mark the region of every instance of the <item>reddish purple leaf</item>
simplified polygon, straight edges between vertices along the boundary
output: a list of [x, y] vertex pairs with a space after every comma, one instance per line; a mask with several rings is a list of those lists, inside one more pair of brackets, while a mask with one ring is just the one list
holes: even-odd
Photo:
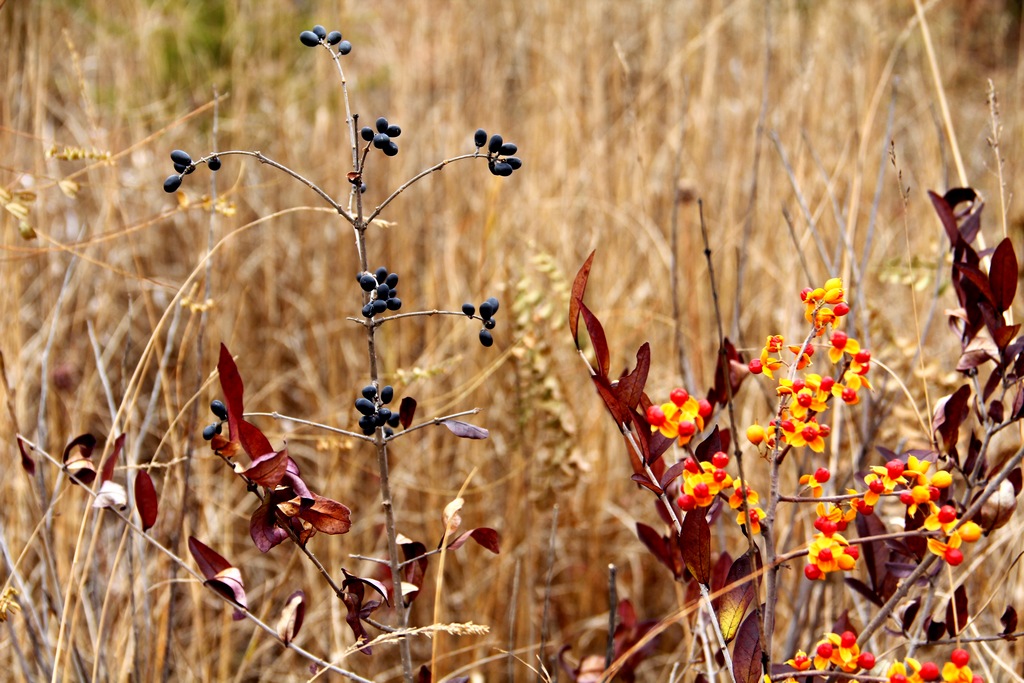
[[959, 436], [959, 428], [970, 412], [968, 402], [971, 395], [970, 385], [964, 384], [956, 392], [939, 400], [936, 406], [933, 421], [933, 430], [939, 434], [944, 448], [944, 452], [950, 453], [956, 446]]
[[956, 589], [953, 596], [947, 604], [946, 619], [946, 629], [950, 637], [955, 638], [966, 626], [969, 620], [968, 601], [968, 597], [964, 586], [960, 585]]
[[350, 515], [350, 509], [338, 502], [318, 495], [314, 493], [312, 506], [304, 506], [298, 517], [308, 522], [319, 531], [330, 535], [343, 534], [349, 531], [351, 526]]
[[202, 574], [208, 579], [213, 579], [221, 572], [232, 567], [228, 561], [216, 552], [194, 537], [190, 536], [188, 543], [189, 550], [199, 567]]
[[665, 471], [658, 484], [664, 489], [665, 489], [677, 478], [682, 474], [685, 468], [685, 461], [677, 461]]
[[951, 247], [955, 247], [961, 238], [956, 219], [952, 207], [945, 198], [929, 190], [928, 195], [951, 243]]
[[16, 439], [19, 448], [21, 459], [21, 464], [23, 468], [30, 476], [35, 474], [35, 464], [33, 459], [28, 454], [26, 450], [25, 443], [19, 435]]
[[239, 429], [238, 425], [244, 413], [243, 404], [244, 385], [234, 361], [226, 346], [221, 343], [218, 367], [219, 378], [228, 411], [228, 420], [230, 436], [233, 441], [239, 440]]
[[724, 338], [723, 346], [726, 353], [718, 353], [713, 387], [708, 391], [707, 400], [713, 405], [717, 404], [725, 406], [728, 401], [730, 388], [734, 397], [736, 395], [742, 382], [749, 374], [749, 369], [742, 356], [728, 338]]
[[402, 398], [400, 405], [399, 415], [400, 422], [404, 429], [408, 429], [412, 422], [416, 411], [417, 403], [414, 398], [407, 396]]
[[448, 428], [457, 437], [469, 439], [484, 439], [488, 438], [489, 434], [488, 430], [459, 420], [444, 420], [441, 424]]
[[250, 521], [250, 536], [256, 546], [262, 553], [266, 553], [272, 548], [286, 540], [288, 536], [287, 530], [279, 526], [274, 506], [267, 501], [255, 510], [251, 516]]
[[710, 560], [710, 529], [703, 509], [697, 509], [686, 514], [682, 523], [682, 530], [679, 538], [684, 561], [687, 568], [697, 581], [704, 585], [709, 585], [711, 569]]
[[989, 277], [991, 289], [996, 307], [1000, 313], [1009, 309], [1014, 299], [1018, 285], [1018, 265], [1011, 239], [1007, 236], [997, 246], [992, 255]]
[[124, 445], [126, 434], [123, 433], [117, 437], [114, 443], [113, 451], [104, 463], [101, 474], [101, 482], [106, 482], [112, 480], [114, 473], [116, 464]]
[[96, 474], [95, 466], [91, 461], [91, 456], [96, 444], [96, 438], [91, 434], [82, 434], [71, 441], [65, 448], [63, 455], [64, 468], [70, 475], [74, 475], [72, 483], [80, 483], [88, 486], [95, 480]]
[[[631, 410], [620, 401], [608, 379], [600, 374], [595, 374], [591, 378], [599, 395], [614, 419], [618, 428], [621, 430], [623, 426], [633, 423], [633, 414]], [[649, 432], [649, 427], [644, 420], [644, 426]]]
[[578, 336], [578, 326], [580, 311], [593, 261], [596, 251], [595, 249], [588, 257], [579, 270], [572, 285], [569, 308], [569, 327], [578, 350], [580, 347]]
[[714, 454], [723, 450], [723, 446], [718, 426], [716, 424], [712, 431], [696, 448], [694, 453], [698, 461], [703, 462], [710, 462]]
[[1011, 605], [1007, 605], [1006, 609], [1000, 619], [1001, 623], [1004, 627], [1001, 635], [1006, 636], [1015, 632], [1017, 627], [1018, 619], [1015, 608]]
[[268, 439], [259, 428], [243, 419], [237, 420], [238, 435], [238, 439], [243, 449], [249, 455], [251, 459], [255, 460], [267, 454], [272, 454], [274, 450]]
[[280, 639], [286, 644], [290, 643], [298, 633], [303, 623], [305, 611], [305, 596], [303, 591], [299, 590], [289, 596], [283, 608], [277, 624], [277, 633]]
[[[247, 609], [246, 595], [240, 570], [234, 567], [229, 567], [221, 572], [214, 578], [207, 580], [204, 584], [213, 589], [241, 608]], [[244, 615], [240, 610], [236, 609], [233, 614], [233, 620], [239, 620], [244, 619]]]
[[287, 449], [276, 452], [272, 451], [254, 459], [252, 464], [247, 468], [238, 471], [257, 485], [273, 489], [279, 484], [286, 473], [288, 460]]
[[495, 554], [500, 554], [500, 536], [496, 530], [489, 528], [475, 528], [461, 534], [448, 544], [448, 549], [452, 550], [456, 550], [462, 547], [468, 540], [472, 539], [486, 549]]
[[733, 652], [733, 669], [736, 683], [762, 683], [762, 648], [760, 640], [757, 616], [757, 612], [751, 612], [742, 623], [737, 634]]
[[874, 591], [866, 584], [862, 581], [854, 577], [846, 576], [844, 579], [845, 584], [863, 596], [871, 602], [881, 607], [884, 603]]
[[610, 372], [610, 353], [604, 329], [598, 318], [593, 314], [585, 304], [580, 303], [580, 308], [587, 331], [594, 349], [597, 367], [595, 369], [598, 375], [607, 380]]
[[143, 531], [147, 531], [154, 526], [158, 515], [158, 499], [152, 479], [146, 470], [139, 470], [135, 479], [134, 492], [135, 502], [140, 514]]
[[645, 342], [636, 353], [637, 365], [630, 373], [623, 375], [613, 387], [613, 389], [620, 401], [631, 409], [635, 409], [640, 404], [649, 371], [651, 354], [649, 343]]
[[964, 263], [954, 263], [953, 268], [972, 284], [988, 303], [995, 305], [993, 293], [990, 288], [989, 277], [978, 266]]
[[636, 473], [631, 476], [631, 480], [643, 487], [651, 491], [658, 496], [665, 492], [656, 484], [650, 481], [648, 475], [644, 472], [640, 473]]

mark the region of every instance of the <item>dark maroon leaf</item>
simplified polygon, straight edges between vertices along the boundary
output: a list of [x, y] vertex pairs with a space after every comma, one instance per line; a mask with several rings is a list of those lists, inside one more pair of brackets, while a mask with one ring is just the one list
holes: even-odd
[[449, 544], [448, 548], [452, 550], [456, 550], [466, 543], [470, 538], [486, 549], [495, 554], [500, 554], [500, 536], [496, 530], [489, 528], [476, 528], [469, 531], [464, 532]]
[[277, 623], [277, 633], [280, 639], [286, 644], [290, 643], [298, 633], [303, 623], [305, 611], [305, 597], [303, 591], [299, 590], [291, 594], [286, 601]]
[[722, 551], [717, 557], [712, 569], [710, 588], [712, 593], [718, 592], [722, 587], [726, 585], [728, 573], [734, 561], [730, 554], [726, 551]]
[[951, 395], [940, 399], [936, 405], [933, 421], [933, 430], [939, 434], [945, 452], [950, 452], [957, 444], [960, 426], [969, 414], [968, 402], [971, 395], [970, 385], [964, 384]]
[[944, 637], [946, 629], [946, 624], [943, 622], [934, 620], [930, 617], [925, 620], [926, 625], [926, 629], [927, 642], [933, 642], [941, 639]]
[[929, 190], [928, 195], [951, 243], [951, 246], [955, 246], [960, 238], [960, 235], [955, 216], [952, 208], [947, 200], [934, 192]]
[[632, 424], [634, 420], [632, 411], [621, 402], [610, 384], [608, 378], [596, 373], [591, 378], [599, 395], [616, 422], [617, 427], [621, 430], [623, 426]]
[[712, 431], [696, 448], [694, 452], [697, 459], [702, 462], [710, 462], [714, 454], [722, 450], [722, 444], [717, 424]]
[[[872, 592], [877, 596], [881, 596], [883, 583], [886, 573], [885, 564], [890, 560], [890, 552], [886, 545], [878, 540], [874, 542], [861, 544], [860, 548], [872, 587]], [[859, 515], [854, 519], [859, 537], [867, 537], [885, 534], [887, 530], [883, 522], [875, 515]], [[884, 595], [883, 600], [888, 597]]]
[[757, 594], [754, 581], [750, 578], [752, 573], [752, 566], [749, 554], [743, 554], [732, 563], [725, 580], [725, 586], [733, 586], [723, 594], [717, 597], [713, 603], [725, 639], [728, 643], [736, 636], [745, 612]]
[[974, 241], [980, 229], [980, 221], [983, 205], [979, 205], [976, 209], [971, 212], [960, 224], [960, 232], [965, 242], [970, 243]]
[[967, 202], [973, 202], [977, 197], [976, 191], [969, 187], [956, 187], [948, 190], [943, 197], [950, 209], [954, 211], [959, 204]]
[[238, 439], [243, 449], [253, 460], [257, 459], [267, 454], [271, 454], [275, 451], [267, 438], [258, 427], [243, 419], [237, 420], [238, 435]]
[[457, 437], [469, 439], [484, 439], [488, 438], [489, 434], [488, 430], [468, 423], [457, 420], [444, 420], [441, 424], [448, 428]]
[[[19, 435], [16, 439], [19, 448], [21, 459], [21, 464], [23, 468], [30, 476], [35, 474], [35, 464], [33, 459], [29, 456], [25, 446], [25, 443]], [[1018, 397], [1021, 395], [1018, 392]]]
[[578, 350], [580, 347], [578, 333], [578, 326], [580, 311], [584, 296], [592, 264], [596, 251], [590, 252], [590, 254], [575, 276], [571, 291], [569, 307], [569, 325], [572, 336]]
[[665, 471], [658, 484], [664, 489], [668, 487], [672, 482], [682, 474], [685, 469], [684, 461], [677, 461]]
[[143, 531], [147, 531], [154, 526], [158, 515], [158, 499], [153, 482], [147, 471], [139, 470], [135, 479], [134, 490], [135, 502], [140, 515]]
[[610, 372], [610, 354], [604, 329], [598, 318], [593, 314], [585, 304], [580, 303], [580, 308], [587, 331], [594, 349], [597, 367], [595, 369], [598, 375], [607, 380]]
[[635, 410], [640, 403], [649, 371], [651, 354], [649, 343], [645, 342], [636, 353], [637, 365], [631, 372], [622, 376], [613, 388], [620, 401], [629, 408]]
[[91, 434], [82, 434], [71, 441], [65, 448], [63, 456], [64, 468], [69, 474], [73, 475], [72, 482], [76, 484], [80, 483], [87, 486], [91, 485], [96, 477], [95, 465], [91, 461], [91, 456], [96, 444], [96, 438]]
[[997, 246], [992, 255], [989, 276], [990, 284], [995, 306], [1000, 313], [1010, 309], [1015, 296], [1018, 285], [1018, 265], [1011, 239], [1007, 236]]
[[406, 606], [410, 605], [418, 596], [425, 578], [425, 574], [428, 564], [428, 559], [423, 556], [427, 548], [420, 542], [410, 542], [401, 545], [404, 558], [407, 561], [417, 558], [402, 568], [401, 583], [408, 584], [404, 588], [400, 586], [394, 587], [394, 595], [401, 595], [401, 598]]
[[426, 665], [422, 665], [418, 673], [418, 683], [432, 683], [432, 678], [430, 670]]
[[884, 604], [884, 603], [870, 587], [860, 580], [854, 577], [844, 577], [844, 582], [852, 589], [859, 593], [873, 603], [880, 607]]
[[684, 575], [684, 564], [677, 545], [673, 544], [672, 539], [661, 535], [651, 527], [639, 522], [636, 525], [638, 537], [656, 559], [673, 572], [673, 576], [677, 581]]
[[964, 278], [974, 285], [987, 302], [994, 305], [994, 297], [989, 284], [989, 278], [979, 267], [969, 264], [958, 263], [953, 266]]
[[733, 652], [733, 669], [736, 683], [762, 683], [762, 648], [760, 640], [757, 616], [757, 612], [751, 612], [743, 622], [737, 634]]
[[417, 403], [415, 399], [406, 395], [401, 401], [399, 413], [401, 426], [406, 429], [411, 425], [416, 411]]
[[[234, 567], [229, 567], [221, 572], [214, 578], [206, 580], [203, 584], [216, 591], [241, 608], [247, 609], [246, 596], [240, 570]], [[233, 614], [233, 619], [237, 621], [245, 618], [243, 612], [236, 608]]]
[[274, 506], [270, 502], [265, 502], [254, 511], [250, 519], [250, 535], [255, 545], [261, 552], [265, 553], [288, 538], [287, 530], [279, 526]]
[[126, 434], [122, 433], [115, 440], [113, 449], [110, 455], [104, 463], [101, 473], [101, 482], [105, 482], [109, 481], [113, 478], [115, 467], [125, 442]]
[[228, 410], [228, 421], [231, 440], [239, 440], [238, 424], [244, 414], [243, 403], [244, 385], [234, 361], [226, 346], [221, 343], [218, 365], [218, 371], [220, 382]]
[[357, 582], [370, 588], [381, 596], [384, 601], [390, 605], [388, 598], [386, 587], [379, 581], [372, 579], [355, 575], [342, 568], [342, 571], [345, 577], [343, 584], [346, 588], [352, 586]]
[[1008, 605], [1000, 618], [1001, 623], [1003, 626], [1003, 630], [1001, 634], [1005, 636], [1013, 633], [1017, 630], [1018, 617], [1015, 609], [1012, 605]]
[[233, 567], [228, 561], [216, 552], [194, 537], [190, 536], [188, 542], [188, 546], [191, 554], [199, 566], [201, 573], [208, 579], [214, 579], [221, 571]]
[[710, 529], [703, 509], [698, 509], [686, 514], [683, 520], [680, 541], [683, 557], [686, 567], [698, 582], [704, 585], [709, 585], [711, 568], [710, 563]]
[[992, 332], [993, 340], [1000, 350], [1004, 349], [1014, 340], [1021, 327], [1020, 323], [1012, 325], [1004, 325], [996, 327]]
[[919, 612], [921, 604], [920, 598], [914, 598], [903, 611], [901, 617], [902, 632], [909, 633], [911, 627]]
[[[288, 455], [286, 448], [276, 452], [271, 451], [253, 459], [249, 468], [241, 469], [239, 473], [245, 476], [257, 485], [273, 489], [280, 484], [287, 470]], [[242, 428], [244, 432], [247, 423], [242, 422]]]
[[947, 604], [946, 619], [946, 628], [949, 636], [954, 638], [965, 628], [969, 618], [968, 605], [968, 598], [965, 587], [961, 585], [956, 588], [953, 596]]
[[[1014, 398], [1012, 413], [1012, 419], [1017, 420], [1024, 416], [1024, 385], [1020, 385]], [[19, 445], [22, 443], [19, 439]], [[24, 463], [24, 457], [23, 459], [23, 465]]]
[[631, 480], [643, 487], [651, 491], [657, 495], [664, 493], [663, 489], [651, 481], [646, 473], [636, 473], [631, 476]]

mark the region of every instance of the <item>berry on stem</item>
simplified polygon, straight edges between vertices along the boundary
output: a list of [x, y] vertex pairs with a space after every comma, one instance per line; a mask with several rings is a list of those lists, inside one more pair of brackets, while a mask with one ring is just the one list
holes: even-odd
[[167, 177], [163, 184], [164, 191], [168, 193], [175, 193], [179, 188], [182, 181], [182, 176], [175, 174]]
[[470, 303], [464, 303], [461, 310], [466, 316], [470, 317], [474, 316], [476, 310], [474, 305]]
[[477, 149], [481, 148], [487, 144], [487, 134], [485, 130], [481, 128], [476, 131], [474, 135], [474, 143]]
[[316, 47], [320, 42], [320, 38], [315, 32], [308, 30], [300, 32], [300, 40], [302, 44], [308, 47]]
[[342, 40], [338, 46], [338, 53], [343, 56], [349, 54], [352, 49], [352, 44], [347, 40]]
[[210, 407], [211, 411], [219, 420], [228, 420], [228, 413], [226, 405], [220, 399], [211, 401]]
[[486, 329], [481, 329], [479, 335], [479, 339], [481, 343], [484, 347], [491, 347], [493, 344], [493, 337], [490, 332]]

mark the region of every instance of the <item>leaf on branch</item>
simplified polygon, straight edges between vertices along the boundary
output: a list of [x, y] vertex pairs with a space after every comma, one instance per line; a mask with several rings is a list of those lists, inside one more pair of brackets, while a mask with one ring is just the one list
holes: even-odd
[[446, 505], [442, 513], [442, 521], [445, 528], [445, 536], [449, 535], [455, 532], [461, 524], [461, 517], [459, 513], [465, 502], [463, 498], [458, 497]]
[[598, 375], [607, 380], [610, 372], [610, 353], [604, 329], [598, 318], [592, 313], [586, 305], [581, 302], [580, 308], [587, 331], [594, 349], [597, 367], [595, 369]]
[[135, 502], [140, 515], [143, 531], [147, 531], [155, 525], [158, 514], [158, 497], [151, 477], [146, 470], [139, 470], [135, 480], [134, 493]]
[[651, 491], [656, 495], [660, 495], [664, 493], [664, 491], [658, 484], [652, 483], [646, 473], [636, 473], [631, 476], [631, 480], [643, 487]]
[[471, 539], [489, 551], [495, 554], [500, 554], [500, 536], [497, 531], [491, 528], [475, 528], [461, 534], [448, 544], [448, 549], [452, 550], [456, 550], [463, 546], [467, 541]]
[[[1016, 631], [1018, 620], [1017, 614], [1015, 609], [1012, 605], [1008, 605], [1000, 618], [1000, 621], [1003, 626], [1002, 636], [1008, 636]], [[1010, 638], [1011, 640], [1015, 640], [1015, 638]]]
[[[713, 603], [726, 642], [730, 642], [736, 635], [740, 627], [744, 614], [756, 595], [755, 580], [750, 576], [754, 573], [749, 554], [743, 554], [732, 563], [725, 581], [726, 586], [733, 585], [729, 590], [715, 599]], [[756, 563], [760, 564], [760, 555], [758, 554]]]
[[92, 484], [96, 477], [96, 469], [90, 458], [96, 445], [96, 437], [89, 433], [80, 435], [71, 441], [65, 448], [63, 455], [64, 468], [70, 475], [74, 475], [72, 482], [76, 484], [80, 483], [87, 486]]
[[287, 531], [278, 525], [274, 506], [269, 501], [264, 503], [253, 512], [250, 519], [250, 537], [260, 552], [265, 553], [288, 538]]
[[312, 497], [312, 505], [304, 505], [298, 516], [309, 523], [320, 532], [332, 535], [343, 534], [349, 531], [351, 525], [349, 508], [341, 503], [314, 493]]
[[953, 598], [950, 599], [947, 605], [946, 618], [946, 628], [950, 637], [954, 638], [965, 629], [969, 619], [968, 602], [968, 598], [965, 586], [961, 585], [955, 589]]
[[234, 360], [226, 346], [222, 343], [220, 347], [218, 366], [219, 379], [228, 411], [229, 432], [231, 441], [239, 441], [239, 422], [244, 415], [243, 400], [244, 385]]
[[[247, 609], [245, 591], [240, 571], [234, 567], [223, 557], [194, 537], [189, 536], [188, 544], [189, 550], [207, 581], [203, 584], [210, 587], [240, 607]], [[236, 620], [244, 618], [244, 614], [236, 609], [232, 618]]]
[[19, 448], [21, 460], [21, 465], [23, 468], [30, 476], [35, 474], [35, 464], [33, 459], [29, 455], [25, 447], [25, 443], [19, 435], [16, 439]]
[[703, 509], [696, 509], [686, 514], [682, 522], [682, 528], [679, 538], [682, 554], [686, 567], [698, 582], [705, 586], [709, 585], [711, 568], [710, 563], [710, 529]]
[[937, 402], [934, 414], [932, 428], [939, 435], [945, 453], [953, 453], [959, 437], [959, 428], [969, 414], [969, 407], [968, 403], [971, 395], [970, 385], [964, 384], [951, 395], [944, 397]]
[[446, 427], [455, 435], [460, 438], [473, 439], [485, 439], [489, 437], [489, 430], [458, 420], [444, 420], [440, 423]]
[[127, 505], [127, 494], [124, 486], [111, 480], [103, 481], [97, 494], [93, 502], [92, 507], [96, 509], [109, 508], [116, 508], [122, 511]]
[[1019, 277], [1018, 264], [1011, 239], [1007, 236], [997, 246], [992, 255], [989, 276], [990, 286], [996, 308], [1001, 313], [1009, 309], [1012, 305], [1017, 290]]
[[751, 612], [743, 622], [738, 631], [733, 652], [733, 667], [736, 683], [762, 683], [762, 649], [758, 627], [757, 612]]
[[682, 474], [685, 469], [685, 461], [681, 460], [675, 463], [666, 470], [659, 481], [659, 485], [662, 489], [666, 489], [672, 482]]
[[425, 545], [415, 541], [400, 544], [401, 546], [405, 561], [410, 563], [404, 565], [401, 570], [402, 575], [399, 579], [400, 585], [398, 589], [393, 588], [393, 595], [398, 593], [406, 606], [410, 605], [418, 596], [424, 581], [429, 558], [423, 556], [426, 551]]
[[677, 581], [684, 575], [685, 567], [678, 545], [673, 542], [674, 537], [663, 536], [650, 526], [637, 521], [636, 526], [638, 538], [655, 558], [669, 569]]
[[645, 342], [636, 353], [637, 364], [632, 371], [621, 376], [617, 384], [612, 387], [619, 401], [634, 411], [640, 403], [649, 372], [651, 356], [649, 343]]
[[569, 326], [577, 349], [580, 348], [578, 336], [578, 326], [580, 311], [593, 261], [596, 251], [592, 251], [578, 272], [574, 280], [571, 291], [569, 309]]
[[736, 395], [743, 381], [749, 374], [749, 367], [744, 361], [742, 356], [727, 337], [723, 341], [724, 353], [718, 354], [713, 387], [708, 391], [707, 400], [713, 405], [717, 404], [723, 406], [727, 405], [731, 387], [732, 396]]
[[291, 594], [286, 601], [276, 626], [277, 634], [284, 644], [289, 644], [298, 633], [303, 623], [305, 611], [305, 596], [303, 591], [299, 590]]
[[[287, 448], [276, 452], [271, 451], [253, 459], [252, 463], [247, 468], [237, 463], [235, 465], [235, 471], [245, 476], [257, 485], [272, 489], [280, 484], [287, 470], [288, 459]], [[243, 425], [249, 424], [243, 421]]]
[[112, 452], [104, 463], [101, 473], [101, 482], [105, 483], [109, 481], [113, 478], [115, 467], [125, 442], [126, 434], [123, 433], [115, 440]]

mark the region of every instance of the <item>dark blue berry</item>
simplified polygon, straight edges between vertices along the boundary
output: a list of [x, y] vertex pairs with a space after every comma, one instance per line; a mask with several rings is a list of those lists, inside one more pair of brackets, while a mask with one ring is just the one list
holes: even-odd
[[372, 385], [366, 385], [361, 391], [362, 396], [367, 399], [371, 401], [375, 399], [377, 395], [377, 388]]
[[164, 181], [163, 188], [165, 192], [170, 193], [176, 192], [180, 186], [182, 181], [182, 177], [176, 174], [170, 176]]
[[402, 129], [397, 125], [392, 125], [387, 126], [386, 132], [389, 137], [397, 137], [401, 135]]
[[491, 319], [496, 311], [494, 304], [490, 301], [486, 301], [481, 303], [479, 307], [480, 316], [485, 320]]
[[368, 303], [368, 304], [364, 305], [361, 311], [363, 316], [367, 318], [372, 318], [374, 315], [374, 310], [372, 304]]
[[389, 289], [388, 294], [386, 298], [396, 298], [397, 296], [397, 290], [392, 288], [393, 289]]
[[500, 305], [498, 299], [492, 296], [487, 298], [486, 301], [488, 303], [493, 307], [493, 313], [496, 313], [499, 309]]
[[355, 407], [362, 415], [372, 415], [376, 410], [374, 403], [370, 400], [364, 397], [361, 397], [355, 400]]
[[312, 31], [319, 39], [323, 40], [327, 36], [327, 32], [325, 28], [321, 25], [315, 25], [312, 29]]
[[397, 273], [391, 273], [386, 277], [385, 282], [390, 288], [394, 288], [398, 285], [399, 277]]
[[381, 266], [373, 273], [377, 283], [385, 283], [388, 276], [389, 272], [385, 267]]
[[476, 131], [474, 137], [474, 142], [476, 147], [480, 148], [487, 144], [487, 134], [485, 130], [481, 128]]
[[175, 171], [179, 174], [184, 174], [189, 167], [188, 166], [175, 163], [173, 166]]
[[360, 131], [360, 134], [363, 139], [368, 142], [374, 140], [374, 133], [373, 129], [367, 126], [363, 126]]
[[341, 32], [337, 31], [333, 31], [328, 34], [326, 38], [326, 42], [330, 45], [335, 45], [341, 42], [342, 38]]
[[475, 306], [470, 303], [464, 303], [462, 306], [462, 311], [466, 316], [472, 317], [475, 313]]
[[396, 413], [393, 413], [388, 421], [389, 426], [395, 428], [399, 427], [400, 421], [400, 414]]
[[361, 417], [358, 424], [362, 431], [366, 435], [371, 435], [374, 433], [376, 425], [375, 424], [376, 421], [374, 415], [370, 415]]
[[399, 150], [397, 144], [393, 141], [389, 140], [385, 146], [382, 149], [386, 156], [392, 157], [398, 154]]
[[492, 336], [490, 332], [486, 329], [481, 329], [479, 335], [479, 339], [481, 343], [484, 347], [491, 347], [494, 341]]
[[217, 171], [221, 168], [222, 164], [221, 160], [218, 156], [213, 156], [208, 160], [207, 164], [208, 168], [212, 171]]
[[373, 145], [377, 148], [382, 150], [391, 142], [389, 136], [385, 133], [379, 133], [374, 136], [373, 141]]
[[173, 163], [183, 166], [188, 166], [192, 164], [192, 160], [189, 154], [182, 150], [175, 150], [171, 152], [170, 157]]
[[372, 306], [373, 313], [377, 314], [385, 312], [388, 308], [387, 303], [382, 300], [378, 299], [373, 301], [370, 305]]
[[360, 193], [365, 193], [367, 189], [367, 185], [365, 183], [361, 183], [359, 189]]
[[359, 280], [360, 285], [363, 290], [368, 292], [374, 290], [377, 286], [377, 282], [373, 275], [367, 274], [362, 274]]
[[514, 143], [504, 143], [499, 147], [498, 153], [503, 156], [515, 155], [518, 149]]
[[387, 299], [390, 291], [390, 289], [387, 284], [379, 284], [376, 289], [377, 299]]
[[381, 426], [387, 422], [391, 418], [392, 412], [389, 408], [381, 408], [378, 413], [378, 414], [382, 420]]
[[484, 320], [483, 324], [485, 329], [493, 329], [496, 325], [496, 321], [492, 318], [490, 319]]
[[387, 385], [383, 387], [380, 393], [381, 400], [383, 404], [388, 404], [392, 401], [394, 394], [394, 390], [391, 385]]
[[212, 440], [218, 431], [218, 424], [214, 423], [216, 424], [211, 424], [205, 427], [202, 433], [203, 439], [207, 441]]
[[320, 42], [320, 37], [312, 31], [307, 30], [300, 33], [300, 40], [302, 44], [308, 47], [316, 47]]
[[505, 161], [513, 170], [517, 170], [522, 167], [522, 162], [520, 158], [512, 156], [505, 159]]
[[391, 297], [386, 300], [386, 305], [389, 310], [394, 311], [398, 311], [401, 307], [402, 303], [400, 298], [396, 297]]
[[394, 435], [394, 431], [391, 427], [387, 427], [384, 429], [384, 433], [385, 437], [390, 437]]
[[492, 174], [498, 176], [506, 177], [511, 175], [513, 171], [512, 166], [506, 162], [499, 162], [494, 164], [491, 170]]
[[503, 140], [502, 135], [496, 134], [491, 137], [488, 145], [488, 149], [491, 154], [496, 154], [499, 150], [503, 144]]
[[228, 411], [226, 405], [220, 400], [212, 400], [210, 406], [211, 411], [219, 420], [224, 420], [228, 419]]
[[347, 40], [343, 40], [338, 46], [338, 51], [340, 55], [345, 55], [349, 54], [352, 50], [352, 44]]
[[388, 120], [384, 117], [379, 117], [375, 123], [376, 129], [378, 133], [384, 133], [387, 131], [389, 124]]

